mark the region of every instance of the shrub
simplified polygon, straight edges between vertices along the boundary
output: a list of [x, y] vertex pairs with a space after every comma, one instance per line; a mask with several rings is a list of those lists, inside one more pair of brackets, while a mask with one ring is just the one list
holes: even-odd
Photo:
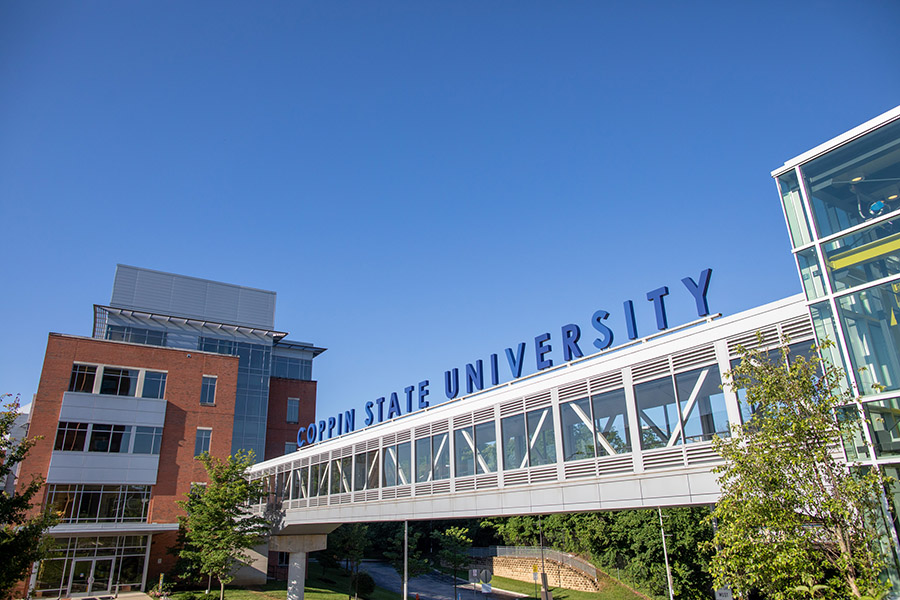
[[358, 595], [364, 597], [370, 597], [374, 592], [376, 586], [374, 580], [370, 574], [366, 572], [360, 572], [353, 576], [353, 583]]

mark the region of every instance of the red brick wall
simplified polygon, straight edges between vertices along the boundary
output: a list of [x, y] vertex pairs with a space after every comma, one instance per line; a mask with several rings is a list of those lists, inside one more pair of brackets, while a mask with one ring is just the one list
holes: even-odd
[[[303, 381], [271, 377], [269, 383], [269, 395], [265, 455], [266, 460], [283, 455], [285, 442], [296, 442], [296, 438], [299, 427], [307, 425], [316, 419], [316, 397], [317, 383], [313, 381]], [[300, 398], [299, 423], [287, 423], [287, 398]]]
[[[29, 436], [44, 436], [31, 450], [22, 465], [20, 486], [30, 479], [30, 475], [46, 476], [55, 439], [63, 395], [68, 389], [72, 367], [74, 362], [93, 363], [167, 371], [165, 396], [167, 403], [156, 485], [152, 487], [148, 521], [156, 523], [175, 523], [180, 510], [175, 503], [189, 490], [192, 482], [206, 482], [205, 469], [194, 458], [196, 427], [212, 427], [210, 452], [223, 459], [230, 455], [238, 364], [238, 358], [189, 350], [146, 346], [50, 333], [40, 383], [33, 403]], [[148, 582], [174, 563], [174, 557], [166, 556], [165, 549], [174, 542], [175, 534], [154, 534]], [[200, 406], [202, 375], [217, 375], [216, 405]]]

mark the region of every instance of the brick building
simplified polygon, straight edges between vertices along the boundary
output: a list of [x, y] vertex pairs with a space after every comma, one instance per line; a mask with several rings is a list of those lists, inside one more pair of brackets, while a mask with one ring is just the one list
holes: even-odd
[[118, 265], [110, 305], [94, 305], [93, 337], [50, 333], [39, 386], [31, 409], [29, 436], [42, 436], [21, 466], [21, 474], [42, 474], [46, 479], [41, 507], [59, 511], [63, 520], [49, 532], [54, 540], [51, 554], [34, 569], [29, 584], [36, 597], [95, 596], [145, 588], [173, 566], [175, 557], [167, 552], [175, 543], [179, 510], [175, 503], [194, 485], [206, 482], [205, 470], [194, 458], [205, 450], [221, 458], [240, 450], [253, 450], [258, 461], [296, 450], [297, 424], [315, 420], [316, 382], [312, 380], [312, 360], [325, 349], [286, 339], [286, 333], [274, 330], [275, 292]]

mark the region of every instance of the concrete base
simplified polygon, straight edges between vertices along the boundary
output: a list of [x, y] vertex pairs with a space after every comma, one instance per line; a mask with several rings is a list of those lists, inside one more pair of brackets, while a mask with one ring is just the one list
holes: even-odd
[[251, 560], [250, 564], [246, 565], [241, 565], [234, 573], [234, 578], [233, 583], [237, 585], [264, 585], [267, 580], [268, 557], [266, 544], [254, 548], [249, 552]]
[[278, 535], [270, 537], [270, 551], [289, 552], [287, 600], [303, 600], [304, 596], [305, 581], [308, 553], [319, 550], [324, 550], [327, 546], [327, 534], [315, 534], [313, 535]]

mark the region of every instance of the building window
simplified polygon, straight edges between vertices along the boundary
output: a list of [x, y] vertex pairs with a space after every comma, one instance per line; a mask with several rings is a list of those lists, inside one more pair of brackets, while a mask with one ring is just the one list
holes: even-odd
[[298, 380], [311, 380], [312, 360], [280, 356], [272, 356], [272, 371], [271, 375], [274, 377]]
[[210, 447], [211, 435], [212, 430], [207, 428], [198, 428], [196, 433], [195, 450], [195, 457], [200, 455], [205, 452], [209, 452]]
[[123, 453], [128, 452], [129, 446], [131, 426], [120, 425], [94, 424], [92, 427], [88, 451], [93, 452], [102, 452]]
[[144, 380], [142, 392], [142, 398], [164, 399], [165, 390], [167, 374], [162, 372], [146, 371], [144, 376]]
[[135, 428], [134, 443], [132, 453], [137, 454], [149, 454], [158, 455], [160, 451], [162, 432], [162, 428], [158, 427], [152, 427], [138, 426]]
[[299, 423], [299, 405], [300, 403], [299, 398], [287, 398], [287, 414], [286, 421], [289, 423]]
[[74, 364], [73, 367], [70, 382], [69, 391], [74, 392], [78, 392], [93, 393], [94, 385], [96, 374], [96, 366]]
[[128, 326], [112, 325], [108, 325], [106, 335], [106, 339], [147, 345], [162, 346], [166, 346], [166, 332]]
[[285, 454], [289, 454], [296, 451], [298, 449], [297, 444], [296, 442], [286, 442], [284, 448], [284, 450]]
[[62, 485], [48, 485], [48, 509], [60, 513], [61, 523], [98, 522], [117, 522], [142, 521], [146, 519], [150, 493], [150, 485], [88, 485], [64, 484]]
[[278, 552], [278, 558], [277, 556], [278, 563], [278, 567], [289, 567], [289, 553], [285, 552]]
[[84, 450], [88, 427], [88, 423], [60, 422], [58, 428], [54, 449], [60, 451], [75, 451], [79, 452]]
[[202, 383], [200, 405], [215, 405], [215, 399], [217, 376], [208, 376], [204, 375], [202, 379]]
[[127, 396], [135, 396], [136, 394], [139, 371], [137, 370], [109, 367], [104, 367], [101, 382], [100, 394]]

